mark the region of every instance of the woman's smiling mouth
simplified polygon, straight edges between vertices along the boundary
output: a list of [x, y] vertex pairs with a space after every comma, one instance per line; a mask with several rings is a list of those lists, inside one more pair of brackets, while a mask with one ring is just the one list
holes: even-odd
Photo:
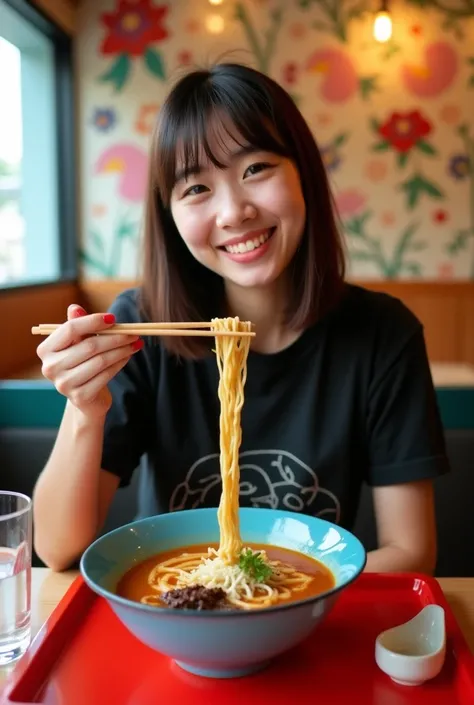
[[253, 232], [229, 242], [229, 243], [218, 248], [235, 261], [244, 262], [250, 262], [262, 256], [268, 249], [270, 241], [277, 227], [273, 227]]

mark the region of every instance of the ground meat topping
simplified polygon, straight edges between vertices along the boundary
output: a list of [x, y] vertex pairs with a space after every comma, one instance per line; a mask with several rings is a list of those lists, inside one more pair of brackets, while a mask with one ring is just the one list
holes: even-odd
[[204, 610], [221, 609], [225, 608], [224, 601], [226, 597], [226, 593], [220, 588], [208, 588], [198, 585], [182, 588], [178, 588], [164, 593], [159, 597], [164, 603], [173, 608], [179, 608], [199, 610]]

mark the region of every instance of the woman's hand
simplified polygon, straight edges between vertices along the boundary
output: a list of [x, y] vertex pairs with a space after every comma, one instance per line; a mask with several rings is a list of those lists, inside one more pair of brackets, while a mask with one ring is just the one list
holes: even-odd
[[113, 314], [87, 314], [83, 308], [77, 305], [72, 305], [68, 307], [67, 321], [45, 339], [37, 348], [37, 353], [42, 361], [42, 374], [54, 384], [59, 393], [67, 397], [74, 406], [88, 417], [98, 417], [105, 416], [111, 405], [111, 396], [107, 386], [108, 382], [125, 366], [132, 355], [143, 347], [143, 341], [137, 336], [120, 334], [114, 335], [96, 335], [101, 331], [113, 325], [115, 321]]

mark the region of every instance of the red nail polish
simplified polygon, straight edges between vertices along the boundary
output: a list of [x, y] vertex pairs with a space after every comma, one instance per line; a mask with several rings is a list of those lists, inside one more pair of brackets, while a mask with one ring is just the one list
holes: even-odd
[[139, 339], [133, 343], [132, 344], [132, 349], [135, 351], [137, 351], [143, 348], [144, 343], [143, 339]]
[[108, 314], [103, 315], [103, 319], [105, 323], [110, 324], [114, 323], [115, 322], [115, 318], [114, 314], [110, 313], [106, 313]]

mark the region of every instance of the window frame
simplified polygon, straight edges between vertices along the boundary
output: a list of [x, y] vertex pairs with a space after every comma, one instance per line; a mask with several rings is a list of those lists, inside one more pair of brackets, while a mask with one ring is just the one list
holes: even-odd
[[59, 273], [57, 278], [45, 281], [22, 281], [0, 284], [0, 297], [3, 292], [19, 291], [23, 289], [42, 288], [65, 282], [78, 281], [77, 238], [78, 234], [77, 215], [76, 130], [73, 61], [73, 38], [52, 21], [39, 9], [26, 0], [1, 0], [51, 41], [54, 48], [54, 91], [56, 106], [55, 114], [56, 122], [56, 153], [58, 220], [58, 237]]

